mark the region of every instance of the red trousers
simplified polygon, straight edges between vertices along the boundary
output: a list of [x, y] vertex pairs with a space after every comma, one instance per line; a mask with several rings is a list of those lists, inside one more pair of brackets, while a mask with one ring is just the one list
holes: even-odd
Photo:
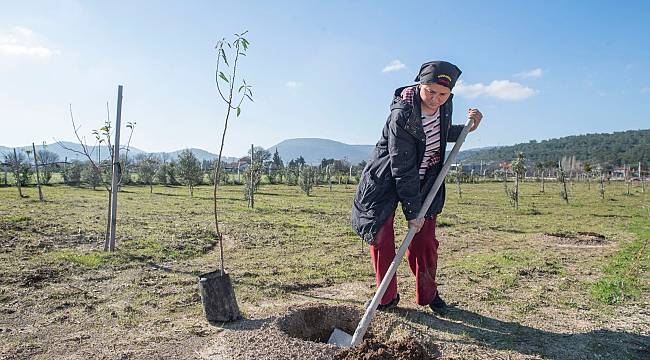
[[[427, 305], [435, 298], [437, 287], [435, 279], [437, 267], [437, 251], [439, 244], [435, 236], [436, 219], [434, 215], [433, 219], [426, 219], [422, 228], [414, 237], [406, 253], [407, 258], [412, 272], [416, 278], [416, 302], [420, 305]], [[376, 236], [376, 241], [370, 247], [372, 261], [376, 274], [376, 281], [378, 288], [395, 256], [395, 249], [394, 220], [395, 212], [393, 212]], [[380, 302], [385, 305], [393, 300], [397, 295], [397, 275], [395, 274]]]

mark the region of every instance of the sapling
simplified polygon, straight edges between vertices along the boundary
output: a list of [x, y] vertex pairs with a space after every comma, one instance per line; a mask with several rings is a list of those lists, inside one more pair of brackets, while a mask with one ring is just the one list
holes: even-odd
[[568, 204], [569, 202], [569, 198], [567, 189], [566, 184], [566, 176], [564, 171], [562, 167], [561, 161], [559, 161], [558, 164], [558, 181], [562, 184], [562, 188], [560, 192], [560, 195], [563, 200]]
[[[245, 31], [239, 34], [235, 34], [235, 40], [229, 43], [224, 37], [216, 43], [215, 48], [217, 52], [215, 79], [218, 94], [227, 106], [223, 131], [216, 165], [214, 170], [215, 174], [214, 178], [219, 179], [221, 168], [221, 161], [229, 119], [232, 111], [235, 111], [237, 118], [241, 113], [241, 105], [247, 99], [253, 102], [252, 86], [243, 79], [235, 92], [235, 86], [237, 79], [237, 66], [241, 55], [245, 57], [250, 42], [243, 36], [248, 32]], [[215, 181], [213, 185], [213, 204], [214, 220], [216, 236], [220, 244], [221, 275], [224, 276], [223, 236], [219, 228], [219, 224], [217, 202], [217, 194], [219, 181]], [[222, 70], [224, 66], [230, 71], [226, 74]], [[223, 91], [221, 86], [225, 86], [227, 90]]]
[[519, 152], [516, 159], [512, 163], [512, 169], [515, 176], [515, 187], [513, 191], [512, 196], [514, 204], [515, 209], [518, 209], [519, 205], [519, 184], [520, 180], [524, 175], [526, 171], [524, 164], [524, 157], [523, 152]]
[[311, 192], [315, 182], [315, 178], [316, 172], [312, 166], [307, 165], [303, 167], [300, 175], [299, 184], [302, 190], [309, 196]]

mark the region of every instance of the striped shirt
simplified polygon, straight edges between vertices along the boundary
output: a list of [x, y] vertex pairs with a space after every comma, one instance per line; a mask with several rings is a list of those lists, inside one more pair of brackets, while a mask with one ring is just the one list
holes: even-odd
[[433, 116], [422, 116], [422, 122], [423, 128], [426, 135], [426, 145], [422, 163], [419, 168], [419, 173], [420, 179], [423, 179], [428, 168], [439, 163], [440, 159], [439, 151], [440, 149], [440, 114], [439, 108]]
[[[440, 151], [440, 113], [438, 108], [435, 114], [428, 116], [422, 116], [422, 124], [426, 137], [426, 144], [423, 158], [419, 168], [419, 176], [422, 181], [428, 168], [441, 162]], [[412, 105], [413, 105], [413, 97], [415, 94], [415, 87], [408, 87], [403, 90], [401, 94], [402, 99]]]

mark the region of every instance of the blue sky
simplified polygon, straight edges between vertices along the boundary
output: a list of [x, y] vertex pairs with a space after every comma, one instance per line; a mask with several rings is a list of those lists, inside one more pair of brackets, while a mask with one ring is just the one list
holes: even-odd
[[4, 2], [0, 18], [0, 145], [13, 146], [73, 139], [67, 104], [71, 103], [82, 132], [88, 135], [105, 120], [107, 100], [114, 120], [117, 84], [124, 84], [123, 120], [138, 122], [132, 145], [147, 151], [166, 151], [193, 146], [216, 152], [220, 143], [225, 111], [214, 86], [215, 44], [219, 38], [248, 29], [249, 55], [241, 61], [241, 72], [253, 88], [255, 102], [245, 104], [240, 118], [231, 119], [224, 151], [226, 155], [242, 155], [251, 144], [267, 147], [291, 137], [322, 137], [353, 144], [374, 144], [379, 137], [395, 87], [411, 84], [422, 62], [441, 59], [453, 62], [463, 70], [462, 81], [454, 90], [454, 122], [463, 123], [468, 107], [479, 107], [486, 117], [479, 130], [468, 137], [465, 148], [511, 144], [576, 134], [650, 128], [650, 48], [649, 1], [604, 2], [598, 1], [422, 1], [399, 2], [369, 1], [256, 1], [96, 1]]

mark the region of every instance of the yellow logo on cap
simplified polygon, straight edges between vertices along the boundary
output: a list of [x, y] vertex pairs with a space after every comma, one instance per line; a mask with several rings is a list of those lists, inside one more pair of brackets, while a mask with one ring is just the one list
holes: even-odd
[[452, 80], [450, 76], [449, 75], [441, 74], [442, 75], [438, 75], [437, 78], [444, 78], [451, 82]]

